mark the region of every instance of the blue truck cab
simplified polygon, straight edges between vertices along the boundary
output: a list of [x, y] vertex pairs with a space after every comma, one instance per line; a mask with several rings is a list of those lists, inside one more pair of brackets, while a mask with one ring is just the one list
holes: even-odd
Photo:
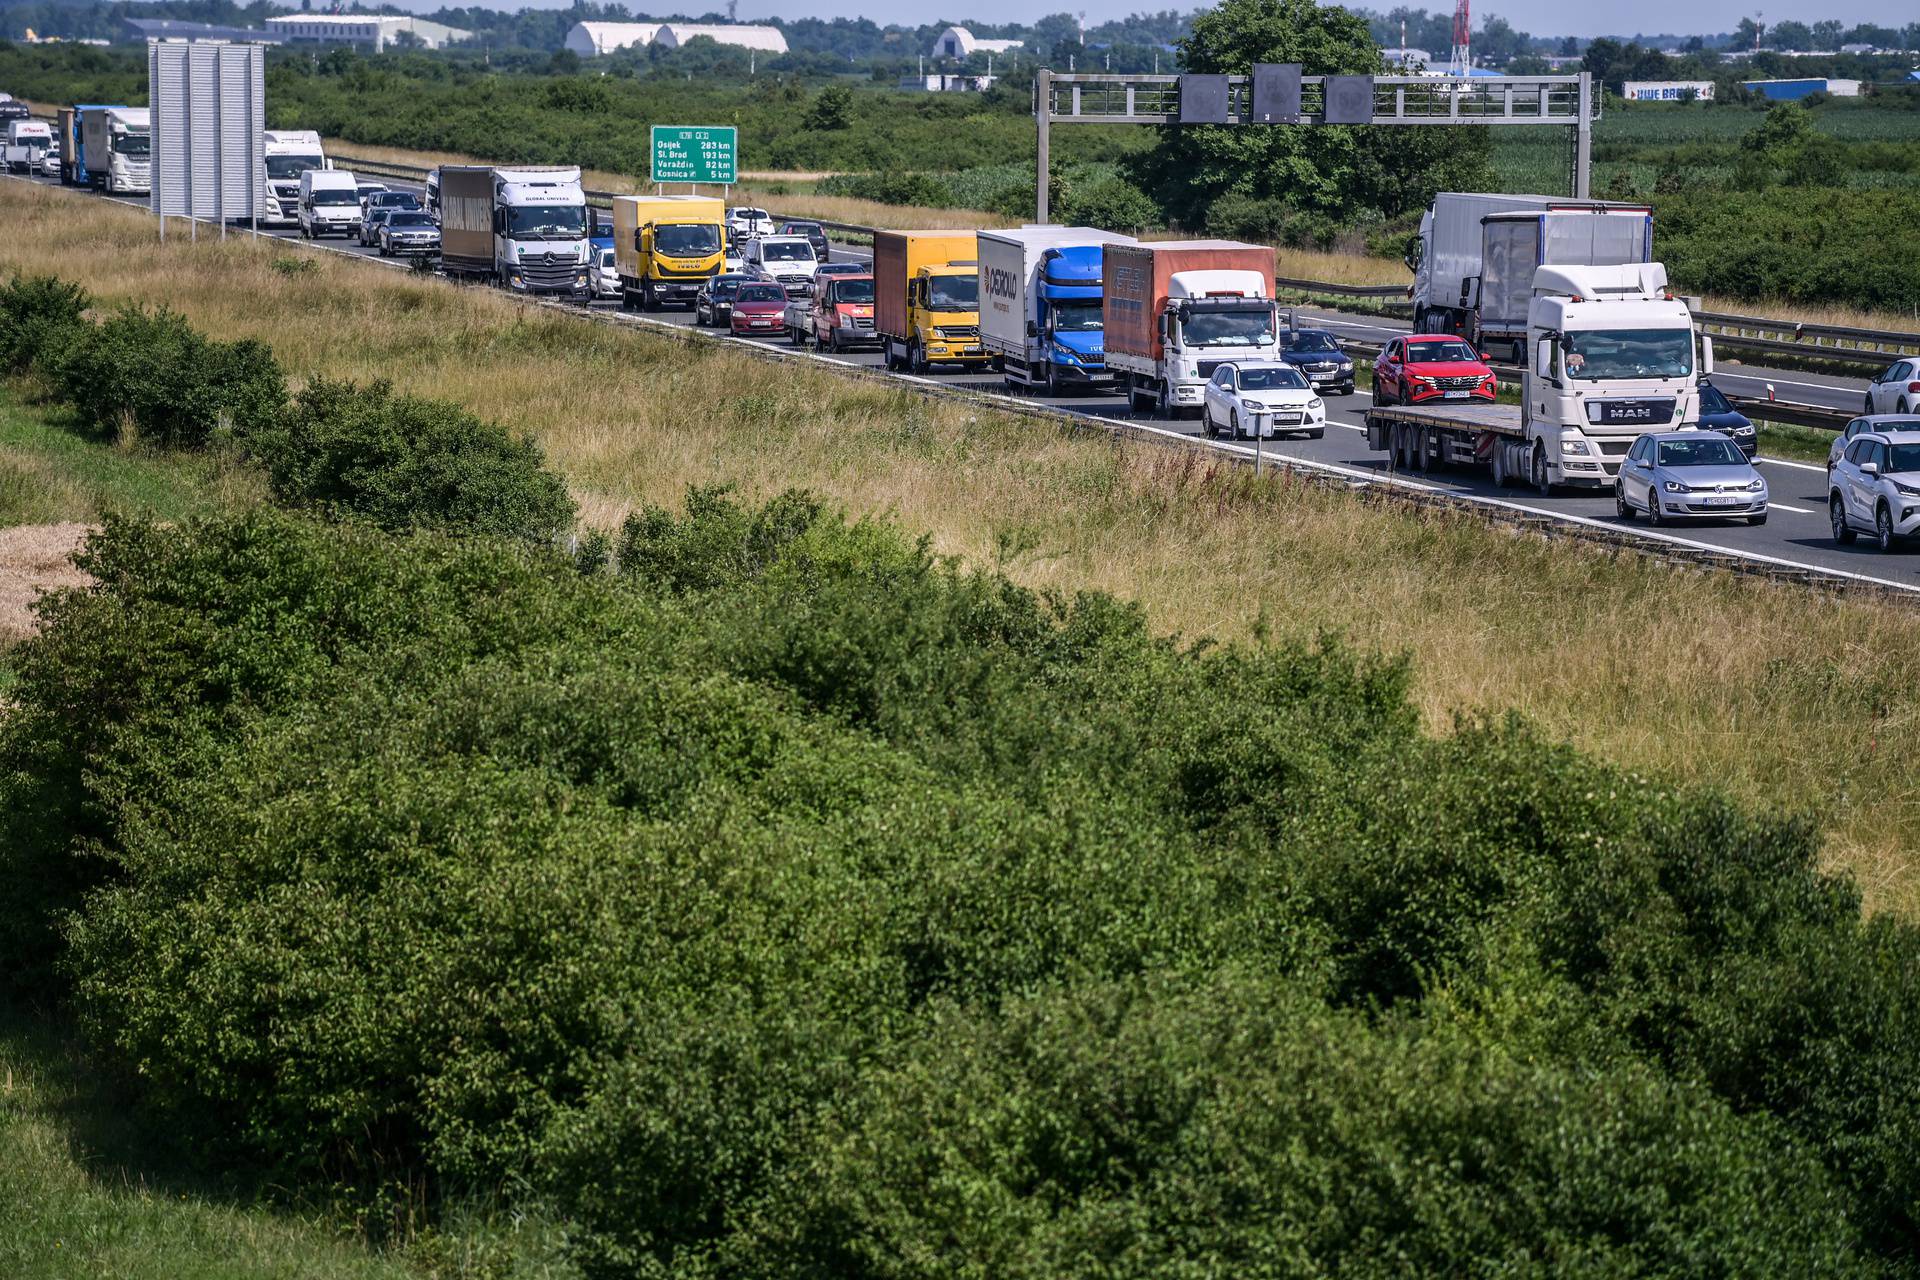
[[1043, 389], [1047, 394], [1087, 390], [1109, 384], [1103, 318], [1105, 245], [1132, 242], [1132, 238], [1085, 227], [1032, 226], [982, 232], [978, 234], [979, 293], [982, 344], [994, 355], [1009, 386]]
[[1103, 315], [1103, 247], [1097, 243], [1048, 249], [1043, 256], [1039, 294], [1040, 327], [1047, 342], [1047, 357], [1054, 385], [1080, 383], [1089, 385], [1106, 381]]

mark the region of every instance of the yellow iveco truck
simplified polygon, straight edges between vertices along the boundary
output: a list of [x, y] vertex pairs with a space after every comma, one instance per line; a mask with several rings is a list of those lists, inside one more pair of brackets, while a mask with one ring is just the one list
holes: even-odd
[[977, 237], [974, 231], [882, 231], [874, 234], [875, 324], [888, 368], [924, 372], [933, 367], [981, 368], [989, 363], [990, 354], [981, 343], [978, 303]]
[[724, 270], [726, 242], [725, 207], [721, 198], [686, 195], [620, 196], [613, 198], [615, 262], [620, 283], [623, 309], [658, 310], [663, 301], [682, 302], [691, 310], [698, 290], [706, 281]]

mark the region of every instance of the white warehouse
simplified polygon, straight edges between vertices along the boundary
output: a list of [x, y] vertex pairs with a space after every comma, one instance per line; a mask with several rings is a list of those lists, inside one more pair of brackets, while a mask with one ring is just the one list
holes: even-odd
[[570, 29], [564, 41], [565, 48], [582, 57], [600, 56], [635, 46], [644, 47], [652, 43], [664, 23], [578, 22]]
[[652, 42], [668, 49], [678, 48], [696, 37], [708, 37], [721, 44], [781, 54], [788, 52], [788, 46], [782, 33], [775, 27], [746, 25], [705, 25], [681, 23], [670, 23], [661, 27]]
[[1020, 40], [982, 39], [974, 37], [967, 28], [960, 26], [950, 26], [936, 39], [930, 56], [937, 58], [964, 58], [976, 52], [996, 54], [1020, 49], [1024, 43]]
[[290, 44], [343, 44], [375, 52], [396, 46], [402, 33], [410, 35], [427, 49], [440, 49], [451, 43], [469, 39], [471, 32], [422, 19], [393, 15], [331, 14], [303, 13], [265, 18], [266, 27]]

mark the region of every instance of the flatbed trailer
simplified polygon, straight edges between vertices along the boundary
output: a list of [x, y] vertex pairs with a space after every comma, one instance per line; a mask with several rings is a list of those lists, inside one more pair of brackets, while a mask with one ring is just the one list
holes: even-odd
[[[1444, 465], [1474, 466], [1490, 468], [1495, 484], [1531, 484], [1540, 487], [1530, 463], [1532, 448], [1520, 405], [1480, 404], [1441, 406], [1372, 406], [1365, 413], [1368, 447], [1389, 453], [1395, 468], [1417, 472]], [[1640, 432], [1628, 431], [1616, 436], [1598, 437], [1599, 456], [1592, 477], [1580, 477], [1578, 483], [1600, 487], [1611, 486], [1618, 474], [1619, 466]]]

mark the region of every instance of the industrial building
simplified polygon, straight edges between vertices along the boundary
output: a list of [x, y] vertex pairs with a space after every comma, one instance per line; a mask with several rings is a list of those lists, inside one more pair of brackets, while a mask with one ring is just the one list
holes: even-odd
[[650, 44], [664, 24], [655, 22], [624, 23], [614, 22], [577, 22], [569, 31], [564, 40], [564, 47], [583, 58], [606, 55], [630, 47], [644, 47]]
[[768, 26], [718, 24], [712, 25], [670, 23], [662, 26], [653, 39], [653, 43], [668, 49], [677, 48], [698, 37], [708, 37], [720, 44], [779, 54], [788, 52], [788, 45], [782, 33], [776, 28]]
[[396, 46], [405, 32], [427, 49], [437, 49], [470, 38], [471, 32], [422, 19], [395, 15], [335, 14], [304, 13], [267, 18], [265, 23], [289, 44], [315, 44], [346, 45], [368, 52], [377, 52]]
[[976, 52], [994, 54], [1003, 53], [1020, 49], [1025, 42], [1021, 40], [983, 39], [974, 37], [967, 28], [960, 26], [949, 26], [935, 41], [930, 56], [937, 58], [963, 59]]
[[1799, 79], [1771, 79], [1742, 82], [1743, 88], [1756, 92], [1769, 99], [1778, 101], [1795, 100], [1819, 93], [1840, 97], [1856, 97], [1861, 95], [1861, 82], [1856, 79], [1803, 78]]

